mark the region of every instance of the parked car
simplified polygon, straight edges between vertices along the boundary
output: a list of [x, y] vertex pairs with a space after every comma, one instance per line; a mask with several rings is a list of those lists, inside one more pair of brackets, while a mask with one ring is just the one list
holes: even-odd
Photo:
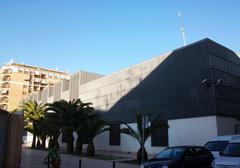
[[224, 150], [225, 151], [220, 151], [220, 157], [215, 159], [212, 164], [212, 168], [240, 168], [240, 138], [230, 141], [229, 143]]
[[159, 153], [152, 159], [143, 164], [142, 164], [140, 168], [211, 168], [211, 164], [213, 160], [213, 155], [207, 150], [203, 147], [197, 146], [178, 146], [176, 147], [169, 147], [163, 150]]
[[207, 149], [213, 154], [214, 158], [218, 158], [219, 156], [219, 151], [223, 151], [227, 145], [228, 145], [229, 141], [240, 138], [240, 135], [225, 135], [223, 136], [217, 136], [209, 140], [209, 141], [203, 146]]

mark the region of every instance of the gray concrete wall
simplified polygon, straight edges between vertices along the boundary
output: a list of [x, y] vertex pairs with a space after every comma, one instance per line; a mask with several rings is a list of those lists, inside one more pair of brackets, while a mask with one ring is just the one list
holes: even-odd
[[82, 85], [94, 80], [102, 77], [103, 76], [98, 74], [82, 71], [79, 72], [71, 76], [70, 81], [70, 86], [69, 99], [71, 100], [76, 99], [80, 97], [80, 85]]
[[134, 88], [141, 83], [141, 81], [145, 79], [160, 63], [166, 59], [169, 54], [170, 53], [168, 53], [161, 56], [153, 58], [147, 61], [122, 70], [118, 72], [112, 74], [82, 85], [80, 85], [80, 97], [82, 101], [87, 102], [92, 102], [94, 107], [98, 110], [105, 111], [109, 110], [111, 107], [125, 95], [131, 91]]

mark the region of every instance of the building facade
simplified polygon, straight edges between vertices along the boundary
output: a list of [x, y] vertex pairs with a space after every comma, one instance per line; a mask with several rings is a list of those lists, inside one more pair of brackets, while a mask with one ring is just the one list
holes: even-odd
[[[133, 110], [150, 116], [149, 125], [157, 117], [169, 124], [169, 128], [160, 129], [153, 133], [146, 143], [146, 146], [149, 153], [155, 153], [163, 147], [177, 145], [202, 145], [209, 139], [215, 136], [219, 135], [240, 133], [240, 59], [234, 52], [227, 48], [208, 39], [205, 39], [172, 51], [141, 63], [106, 76], [96, 76], [88, 81], [88, 73], [82, 72], [76, 74], [71, 77], [67, 91], [60, 90], [63, 86], [59, 86], [55, 85], [54, 93], [50, 96], [45, 94], [44, 99], [40, 92], [31, 99], [49, 102], [62, 99], [70, 100], [75, 98], [79, 98], [84, 102], [92, 102], [96, 111], [101, 112], [104, 118], [109, 121], [125, 121], [136, 129], [136, 125]], [[96, 149], [113, 150], [117, 150], [127, 152], [136, 152], [139, 147], [135, 140], [126, 135], [120, 134], [118, 130], [125, 126], [113, 124], [110, 132], [106, 132], [100, 135], [95, 139], [96, 145]]]
[[11, 62], [0, 67], [0, 73], [0, 108], [4, 109], [5, 110], [11, 111], [19, 107], [20, 103], [30, 95], [39, 91], [41, 91], [47, 86], [54, 86], [55, 83], [60, 80], [68, 80], [70, 79], [69, 75], [65, 72], [58, 71], [39, 67], [22, 64]]

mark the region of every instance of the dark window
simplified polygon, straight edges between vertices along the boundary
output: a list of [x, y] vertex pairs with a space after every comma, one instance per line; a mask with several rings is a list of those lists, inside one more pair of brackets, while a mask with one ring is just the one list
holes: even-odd
[[110, 125], [109, 140], [109, 144], [112, 145], [119, 146], [120, 144], [120, 124], [112, 124]]
[[196, 157], [195, 153], [194, 153], [193, 149], [187, 149], [185, 152], [184, 158], [187, 158], [188, 159]]
[[223, 151], [229, 142], [230, 141], [211, 141], [207, 143], [204, 147], [210, 151]]
[[160, 125], [160, 127], [154, 130], [151, 135], [151, 142], [152, 146], [168, 146], [168, 127], [167, 120], [161, 120], [163, 121], [158, 121], [154, 123], [153, 121], [151, 124], [152, 128], [156, 126], [154, 125]]
[[209, 152], [203, 148], [195, 148], [196, 155], [198, 156], [202, 156], [209, 155]]

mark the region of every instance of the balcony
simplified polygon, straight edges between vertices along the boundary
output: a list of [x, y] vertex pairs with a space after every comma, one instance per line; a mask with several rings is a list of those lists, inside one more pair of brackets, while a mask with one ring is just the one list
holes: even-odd
[[9, 103], [9, 101], [8, 97], [1, 97], [0, 100], [0, 104], [5, 104]]
[[7, 110], [8, 106], [7, 104], [0, 104], [0, 108], [4, 110]]
[[9, 90], [7, 89], [4, 89], [0, 90], [1, 95], [6, 96], [10, 95], [9, 94]]
[[2, 73], [5, 75], [13, 73], [12, 72], [12, 70], [8, 69], [5, 70], [4, 69]]
[[41, 79], [37, 78], [35, 78], [34, 81], [36, 83], [40, 83], [41, 81]]
[[8, 82], [1, 84], [1, 88], [7, 88], [5, 89], [10, 88], [10, 83]]
[[4, 81], [11, 81], [11, 79], [10, 75], [4, 75], [2, 79]]

